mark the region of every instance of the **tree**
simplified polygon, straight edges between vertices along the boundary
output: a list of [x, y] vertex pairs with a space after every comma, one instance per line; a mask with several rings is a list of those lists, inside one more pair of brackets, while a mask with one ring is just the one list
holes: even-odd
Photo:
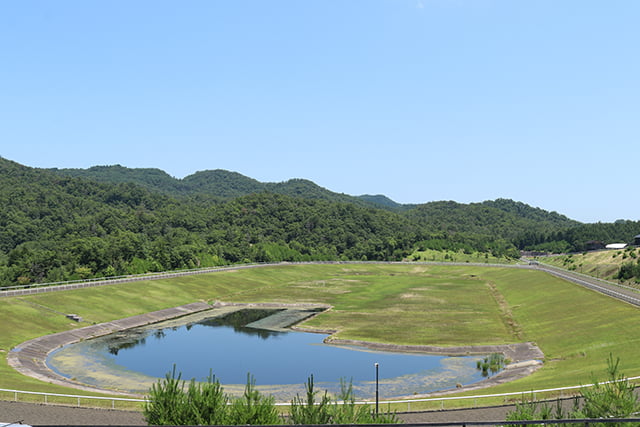
[[327, 390], [317, 402], [315, 396], [319, 393], [314, 390], [314, 378], [312, 374], [308, 379], [305, 385], [306, 395], [306, 401], [298, 395], [292, 400], [290, 412], [292, 424], [328, 424], [331, 419], [331, 414], [329, 405], [331, 400], [327, 394]]
[[[585, 387], [581, 388], [582, 405], [575, 404], [573, 409], [570, 413], [565, 415], [558, 404], [554, 419], [570, 418], [574, 419], [589, 418], [626, 418], [640, 411], [640, 402], [634, 391], [634, 387], [619, 370], [619, 357], [614, 360], [611, 353], [607, 360], [607, 370], [608, 380], [601, 383], [594, 379], [593, 387]], [[547, 404], [538, 405], [535, 401], [524, 401], [516, 406], [515, 410], [507, 414], [506, 421], [544, 420], [552, 418], [551, 409]], [[606, 426], [615, 426], [622, 425], [622, 423], [607, 423]]]
[[190, 424], [186, 417], [185, 411], [186, 405], [184, 389], [184, 384], [181, 380], [181, 373], [176, 378], [176, 368], [175, 364], [171, 373], [166, 374], [165, 379], [153, 384], [149, 394], [149, 398], [144, 405], [143, 412], [145, 419], [149, 425], [181, 425]]
[[344, 378], [340, 378], [340, 386], [341, 390], [338, 398], [342, 403], [335, 402], [332, 414], [332, 423], [337, 424], [397, 424], [399, 421], [395, 413], [388, 412], [377, 414], [371, 411], [368, 405], [356, 405], [352, 382], [351, 380], [347, 383]]
[[640, 403], [637, 396], [634, 392], [634, 387], [623, 374], [619, 372], [619, 358], [614, 359], [611, 353], [607, 361], [607, 367], [608, 381], [600, 383], [596, 380], [592, 387], [582, 389], [581, 392], [584, 402], [582, 408], [573, 414], [574, 418], [605, 418], [609, 417], [618, 418], [623, 418], [628, 417], [640, 411]]
[[255, 380], [251, 374], [247, 374], [247, 381], [244, 392], [242, 397], [233, 401], [230, 407], [230, 411], [228, 423], [232, 425], [267, 425], [280, 424], [281, 420], [275, 405], [275, 399], [271, 396], [265, 396], [255, 389]]

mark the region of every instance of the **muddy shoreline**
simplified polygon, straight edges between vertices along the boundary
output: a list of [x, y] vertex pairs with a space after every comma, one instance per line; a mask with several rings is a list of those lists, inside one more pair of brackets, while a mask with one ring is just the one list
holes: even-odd
[[[181, 306], [63, 332], [33, 339], [18, 345], [10, 351], [7, 358], [9, 365], [22, 374], [47, 382], [90, 392], [137, 397], [141, 395], [122, 391], [86, 385], [60, 375], [51, 370], [46, 363], [47, 358], [50, 353], [66, 345], [128, 329], [168, 322], [178, 324], [194, 317], [211, 317], [246, 308], [282, 308], [290, 310], [308, 311], [308, 314], [299, 316], [296, 323], [315, 315], [311, 310], [328, 310], [330, 306], [314, 304], [282, 304], [264, 303], [248, 304], [216, 302], [212, 304], [204, 302], [198, 302]], [[489, 346], [473, 346], [443, 347], [416, 345], [400, 345], [338, 339], [331, 336], [325, 340], [326, 344], [344, 346], [358, 346], [376, 350], [432, 354], [450, 356], [465, 356], [479, 354], [501, 353], [512, 362], [500, 373], [488, 379], [460, 388], [435, 392], [420, 396], [432, 396], [479, 389], [525, 377], [540, 367], [544, 356], [538, 347], [531, 343]], [[302, 331], [332, 334], [336, 331], [318, 330], [294, 327], [292, 328]], [[280, 328], [290, 325], [278, 325], [276, 321], [271, 327]], [[412, 394], [411, 398], [420, 397]]]
[[376, 350], [397, 352], [420, 353], [448, 356], [484, 355], [494, 353], [502, 353], [510, 362], [502, 371], [495, 375], [481, 381], [451, 389], [405, 397], [411, 399], [425, 397], [431, 397], [481, 389], [523, 378], [531, 374], [541, 367], [545, 354], [532, 342], [504, 345], [490, 345], [468, 346], [442, 347], [423, 345], [401, 345], [339, 339], [329, 337], [324, 342], [329, 345], [358, 346]]

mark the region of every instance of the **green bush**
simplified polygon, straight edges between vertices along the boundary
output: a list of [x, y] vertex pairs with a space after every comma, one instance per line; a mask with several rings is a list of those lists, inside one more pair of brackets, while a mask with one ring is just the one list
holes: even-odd
[[219, 425], [226, 424], [227, 420], [227, 410], [228, 398], [225, 394], [221, 385], [211, 372], [205, 383], [197, 383], [192, 378], [187, 393], [187, 400], [189, 404], [188, 414], [190, 415], [190, 424], [199, 425]]
[[[581, 394], [583, 402], [581, 406], [576, 399], [573, 410], [565, 414], [558, 402], [555, 414], [551, 413], [550, 407], [545, 403], [541, 405], [534, 401], [524, 401], [516, 405], [515, 410], [507, 414], [506, 421], [523, 421], [557, 419], [608, 418], [627, 418], [640, 412], [640, 402], [634, 391], [634, 385], [629, 383], [625, 376], [619, 372], [619, 359], [614, 360], [612, 355], [609, 354], [607, 371], [608, 377], [607, 381], [601, 383], [595, 380], [593, 387], [582, 387]], [[606, 423], [607, 427], [618, 426], [626, 423]]]
[[255, 380], [249, 373], [248, 375], [244, 393], [242, 397], [233, 401], [230, 407], [230, 412], [228, 420], [228, 424], [233, 425], [266, 425], [281, 424], [281, 420], [279, 415], [275, 406], [275, 399], [271, 396], [263, 396], [259, 391], [255, 389]]
[[148, 402], [144, 404], [143, 413], [148, 425], [245, 425], [252, 424], [256, 425], [279, 424], [281, 420], [276, 409], [273, 397], [262, 396], [255, 388], [255, 382], [249, 373], [247, 383], [243, 396], [229, 404], [229, 399], [223, 390], [222, 386], [211, 373], [205, 383], [198, 383], [193, 378], [185, 392], [185, 381], [181, 381], [181, 374], [176, 375], [175, 365], [171, 373], [166, 374], [165, 379], [153, 384], [149, 394]]
[[166, 375], [165, 380], [160, 380], [155, 384], [153, 384], [149, 394], [149, 400], [144, 404], [143, 413], [146, 420], [149, 425], [183, 425], [183, 417], [182, 411], [186, 405], [182, 382], [180, 373], [176, 379], [175, 365], [172, 372]]
[[312, 374], [305, 385], [306, 395], [306, 400], [298, 395], [292, 400], [290, 409], [291, 421], [294, 424], [328, 424], [331, 419], [330, 404], [331, 400], [326, 391], [322, 396], [319, 401], [316, 401], [316, 396], [318, 392], [314, 390], [314, 378]]
[[[211, 372], [205, 383], [199, 383], [192, 379], [185, 391], [186, 382], [181, 379], [181, 374], [176, 374], [175, 364], [173, 370], [151, 387], [148, 401], [144, 404], [143, 412], [148, 425], [271, 425], [284, 423], [275, 406], [275, 399], [271, 396], [263, 396], [255, 387], [255, 380], [249, 373], [243, 396], [230, 401], [220, 384]], [[314, 390], [314, 380], [312, 374], [305, 385], [307, 395], [303, 398], [298, 395], [292, 400], [290, 422], [296, 424], [378, 424], [399, 422], [395, 414], [388, 411], [382, 414], [376, 414], [370, 411], [368, 405], [356, 405], [351, 382], [340, 380], [341, 388], [338, 401], [333, 402], [326, 389], [320, 400], [317, 399], [318, 391]]]
[[342, 377], [340, 380], [341, 391], [337, 399], [343, 403], [335, 402], [332, 412], [332, 424], [385, 424], [400, 423], [396, 414], [389, 411], [377, 414], [371, 411], [367, 405], [356, 405], [353, 393], [352, 381], [346, 382]]
[[205, 383], [197, 383], [192, 379], [186, 392], [185, 390], [185, 382], [181, 380], [181, 374], [176, 375], [176, 369], [174, 365], [172, 372], [167, 374], [164, 380], [160, 380], [152, 386], [148, 400], [145, 404], [143, 411], [146, 420], [149, 425], [209, 425], [226, 423], [226, 411], [228, 399], [223, 392], [222, 387], [211, 373]]
[[490, 374], [494, 374], [500, 371], [504, 367], [507, 362], [504, 355], [500, 353], [493, 353], [486, 357], [481, 360], [477, 361], [477, 369], [481, 371], [483, 376], [487, 378]]
[[313, 374], [311, 375], [305, 385], [306, 393], [306, 400], [298, 396], [292, 400], [291, 409], [291, 423], [296, 424], [379, 424], [400, 423], [395, 414], [388, 411], [382, 414], [376, 414], [370, 410], [368, 405], [356, 405], [353, 389], [352, 381], [347, 382], [341, 377], [340, 382], [341, 390], [338, 396], [338, 400], [332, 403], [332, 399], [328, 395], [326, 390], [318, 402], [316, 398], [318, 392], [314, 390]]
[[[623, 374], [619, 373], [619, 357], [614, 361], [613, 357], [610, 355], [607, 361], [608, 381], [601, 383], [594, 381], [593, 387], [587, 388], [580, 390], [584, 400], [583, 407], [573, 414], [575, 418], [605, 418], [609, 417], [618, 418], [625, 418], [640, 412], [640, 402], [637, 395], [634, 392], [634, 385], [629, 383]], [[615, 424], [608, 424], [611, 426], [617, 425]]]

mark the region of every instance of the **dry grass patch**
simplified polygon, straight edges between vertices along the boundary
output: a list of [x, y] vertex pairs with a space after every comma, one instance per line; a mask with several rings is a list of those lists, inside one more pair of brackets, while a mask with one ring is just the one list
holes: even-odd
[[[198, 301], [257, 302], [310, 302], [332, 305], [334, 309], [305, 322], [305, 327], [339, 331], [338, 338], [398, 344], [447, 346], [514, 343], [521, 341], [535, 341], [547, 357], [544, 367], [530, 378], [499, 387], [498, 391], [515, 391], [585, 383], [591, 381], [591, 372], [602, 372], [609, 351], [621, 358], [623, 371], [630, 376], [640, 374], [640, 363], [634, 351], [640, 347], [640, 310], [537, 271], [471, 266], [429, 266], [374, 264], [358, 264], [346, 268], [342, 265], [298, 265], [276, 266], [103, 287], [0, 300], [0, 321], [4, 327], [0, 339], [0, 348], [7, 350], [30, 338], [73, 328], [80, 326], [31, 302], [64, 313], [75, 313], [91, 321], [102, 322]], [[61, 388], [21, 376], [8, 367], [4, 356], [0, 362], [0, 375], [4, 388], [60, 392]]]

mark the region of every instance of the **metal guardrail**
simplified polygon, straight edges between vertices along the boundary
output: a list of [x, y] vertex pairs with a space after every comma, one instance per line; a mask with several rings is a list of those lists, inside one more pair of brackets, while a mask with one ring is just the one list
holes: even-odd
[[75, 289], [141, 281], [165, 279], [190, 275], [205, 274], [240, 269], [287, 265], [339, 264], [404, 264], [408, 265], [415, 264], [473, 266], [530, 268], [524, 265], [489, 263], [473, 263], [425, 261], [310, 261], [306, 262], [255, 263], [228, 265], [224, 266], [208, 267], [161, 272], [109, 277], [57, 282], [41, 283], [4, 287], [0, 287], [0, 297], [20, 296], [48, 292]]
[[[370, 263], [453, 265], [521, 268], [542, 270], [559, 276], [563, 269], [539, 263], [542, 268], [519, 264], [460, 263], [456, 262], [392, 262], [370, 261], [317, 261], [315, 262], [293, 262], [254, 264], [245, 264], [184, 270], [169, 272], [84, 280], [30, 285], [19, 287], [0, 287], [0, 297], [26, 295], [35, 293], [106, 285], [120, 283], [148, 280], [155, 280], [189, 275], [202, 274], [239, 269], [284, 265], [315, 264], [365, 264]], [[443, 410], [445, 401], [494, 398], [514, 396], [521, 396], [525, 394], [535, 395], [540, 393], [559, 392], [578, 389], [592, 385], [556, 388], [495, 394], [448, 397], [440, 397], [413, 399], [389, 400], [379, 401], [384, 404], [406, 404], [409, 412], [411, 403], [428, 402], [441, 402]], [[144, 403], [145, 399], [105, 397], [35, 392], [6, 389], [0, 389], [0, 392], [13, 393], [15, 402], [20, 394], [44, 396], [44, 404], [48, 404], [48, 397], [56, 397], [76, 399], [79, 407], [82, 400], [94, 400], [111, 401], [114, 409], [116, 401]], [[614, 297], [620, 298], [621, 294], [609, 289], [605, 292], [593, 283], [579, 283]], [[376, 403], [371, 401], [359, 401], [355, 404], [370, 405]], [[562, 275], [562, 277], [575, 282], [579, 278]], [[291, 403], [276, 403], [277, 406], [285, 406]], [[627, 301], [640, 306], [640, 298], [636, 302]], [[639, 380], [640, 376], [626, 379], [628, 380]], [[599, 279], [598, 281], [614, 285], [616, 284]], [[459, 423], [437, 425], [462, 425]], [[474, 425], [487, 425], [479, 422]], [[541, 422], [532, 422], [531, 424], [541, 424]], [[548, 423], [557, 424], [558, 421]]]
[[43, 404], [50, 404], [49, 398], [63, 398], [77, 400], [77, 407], [82, 407], [81, 401], [93, 400], [96, 401], [111, 401], [112, 405], [112, 409], [115, 409], [115, 402], [137, 402], [142, 403], [146, 401], [145, 399], [127, 398], [107, 397], [91, 396], [68, 394], [37, 392], [8, 389], [0, 389], [0, 393], [6, 393], [15, 395], [13, 401], [18, 402], [18, 395], [28, 395], [43, 396]]
[[[617, 283], [594, 277], [582, 273], [571, 271], [543, 263], [538, 263], [538, 269], [560, 278], [573, 282], [582, 286], [603, 294], [620, 300], [636, 306], [640, 306], [640, 294], [637, 289]], [[620, 291], [613, 289], [617, 287]]]
[[[595, 425], [619, 425], [623, 423], [631, 423], [629, 425], [638, 425], [640, 418], [609, 418], [605, 419], [573, 419], [518, 421], [482, 421], [460, 422], [422, 423], [414, 423], [400, 424], [404, 427], [453, 427], [458, 426], [462, 427], [471, 426], [508, 426], [551, 425], [555, 426], [564, 425], [582, 425], [586, 426]], [[380, 427], [380, 424], [358, 424], [357, 427]], [[354, 424], [334, 424], [335, 427], [354, 427]], [[58, 425], [53, 426], [41, 425], [37, 427], [70, 427], [72, 426]], [[291, 424], [283, 424], [281, 425], [275, 425], [272, 427], [291, 427]], [[318, 425], [295, 425], [298, 427], [318, 427]], [[14, 427], [14, 424], [10, 424], [4, 427]], [[129, 426], [119, 426], [115, 425], [112, 427], [131, 427]], [[15, 424], [15, 427], [19, 427], [20, 424]]]
[[[411, 412], [411, 403], [437, 402], [441, 402], [442, 404], [440, 409], [444, 409], [444, 403], [448, 401], [475, 400], [473, 407], [477, 407], [477, 400], [484, 399], [529, 395], [536, 401], [538, 394], [568, 391], [581, 389], [587, 387], [593, 387], [593, 384], [544, 389], [492, 394], [461, 396], [437, 397], [409, 399], [385, 400], [380, 400], [379, 404], [407, 404], [407, 412]], [[22, 394], [43, 396], [44, 403], [48, 404], [48, 397], [56, 397], [67, 398], [77, 400], [77, 406], [81, 406], [81, 400], [89, 400], [112, 401], [112, 408], [115, 408], [115, 402], [133, 402], [144, 403], [148, 399], [130, 398], [89, 396], [84, 395], [62, 394], [4, 389], [0, 389], [0, 393], [5, 393], [14, 394], [14, 401], [18, 401], [18, 396]], [[362, 405], [375, 405], [375, 401], [370, 400], [356, 401], [355, 404]], [[622, 379], [621, 381], [631, 381], [640, 380], [640, 376]], [[289, 406], [291, 402], [277, 402], [275, 406]], [[612, 381], [608, 381], [598, 383], [603, 385]]]
[[0, 287], [0, 297], [20, 296], [40, 293], [93, 287], [123, 283], [127, 283], [140, 281], [166, 279], [190, 275], [204, 274], [232, 270], [260, 267], [267, 264], [242, 264], [230, 266], [212, 267], [197, 269], [180, 270], [168, 272], [152, 273], [104, 278], [100, 278], [60, 282], [45, 283], [5, 287]]

